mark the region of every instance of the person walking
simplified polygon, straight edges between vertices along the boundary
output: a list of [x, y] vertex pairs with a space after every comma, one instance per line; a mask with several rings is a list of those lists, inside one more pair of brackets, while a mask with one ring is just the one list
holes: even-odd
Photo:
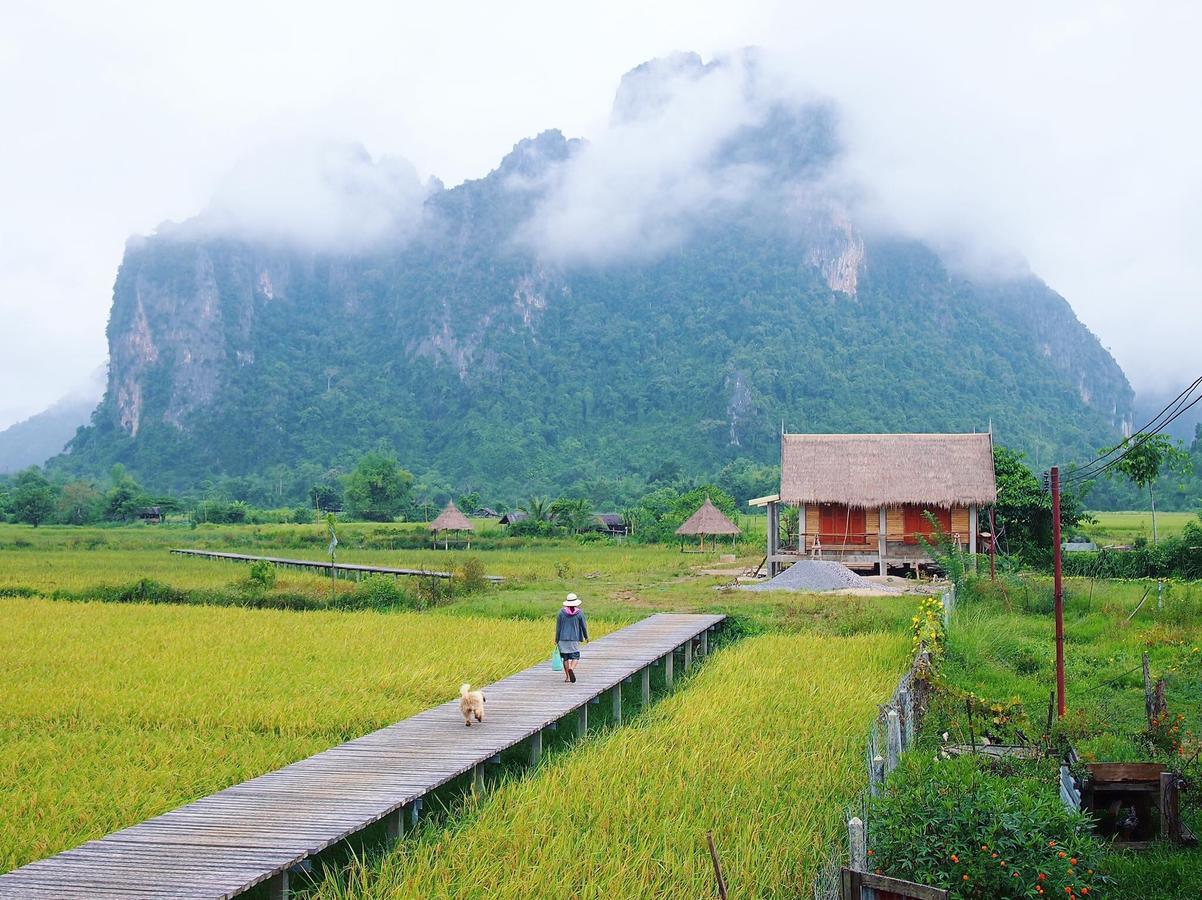
[[565, 682], [576, 683], [575, 669], [580, 658], [580, 642], [588, 642], [589, 638], [585, 618], [581, 608], [581, 603], [575, 593], [569, 593], [557, 616], [555, 634], [556, 644], [563, 662]]

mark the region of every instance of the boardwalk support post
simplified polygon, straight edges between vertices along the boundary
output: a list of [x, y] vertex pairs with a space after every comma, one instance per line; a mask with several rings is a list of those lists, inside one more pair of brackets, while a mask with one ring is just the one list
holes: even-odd
[[473, 792], [479, 794], [483, 793], [485, 785], [484, 770], [484, 764], [478, 763], [473, 766], [473, 779], [472, 788]]
[[710, 629], [706, 628], [701, 634], [700, 654], [704, 657], [709, 656], [709, 637]]
[[683, 671], [686, 672], [691, 668], [693, 660], [693, 640], [689, 639], [684, 645], [684, 654]]
[[266, 884], [266, 889], [268, 900], [287, 900], [289, 893], [289, 876], [286, 870], [279, 873], [268, 880]]
[[418, 797], [409, 804], [409, 816], [411, 829], [416, 829], [419, 821], [419, 817], [422, 806], [422, 798]]
[[402, 806], [386, 816], [386, 821], [387, 839], [390, 844], [394, 844], [400, 841], [404, 835], [404, 818], [406, 810], [406, 806]]
[[622, 703], [621, 682], [612, 688], [612, 700], [614, 725], [619, 727], [622, 723]]
[[648, 665], [641, 670], [641, 692], [642, 704], [645, 706], [649, 704], [651, 696], [650, 685], [650, 666]]
[[530, 766], [534, 767], [538, 765], [541, 757], [543, 742], [543, 733], [541, 728], [532, 734], [530, 738], [529, 757], [529, 762]]
[[665, 684], [670, 687], [673, 682], [673, 673], [674, 651], [670, 651], [664, 656], [665, 676]]
[[587, 704], [582, 704], [577, 711], [577, 735], [582, 738], [586, 735], [588, 726], [588, 713]]

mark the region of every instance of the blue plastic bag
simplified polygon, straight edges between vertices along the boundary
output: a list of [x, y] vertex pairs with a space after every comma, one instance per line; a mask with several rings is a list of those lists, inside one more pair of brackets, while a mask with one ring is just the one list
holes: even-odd
[[553, 651], [551, 657], [551, 666], [553, 671], [558, 672], [563, 672], [563, 661], [557, 646]]

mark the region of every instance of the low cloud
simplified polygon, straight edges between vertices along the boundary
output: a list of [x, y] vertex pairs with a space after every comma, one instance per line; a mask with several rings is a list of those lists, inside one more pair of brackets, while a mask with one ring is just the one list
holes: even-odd
[[219, 183], [207, 208], [192, 224], [208, 232], [231, 235], [247, 239], [290, 244], [314, 250], [353, 252], [406, 240], [419, 227], [429, 187], [421, 182], [414, 167], [403, 159], [386, 157], [377, 161], [359, 144], [313, 141], [264, 145], [240, 160]]

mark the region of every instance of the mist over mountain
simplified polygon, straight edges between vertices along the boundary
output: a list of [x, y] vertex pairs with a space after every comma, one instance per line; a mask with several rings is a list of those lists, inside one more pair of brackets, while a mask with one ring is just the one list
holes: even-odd
[[553, 129], [518, 143], [489, 176], [448, 189], [397, 161], [374, 161], [358, 147], [327, 147], [280, 158], [277, 177], [236, 174], [198, 218], [129, 241], [117, 278], [108, 330], [110, 378], [97, 414], [57, 465], [82, 473], [122, 462], [150, 484], [183, 489], [207, 478], [287, 473], [292, 493], [377, 446], [386, 446], [430, 485], [480, 490], [512, 501], [540, 491], [580, 491], [602, 501], [629, 495], [665, 468], [706, 475], [737, 459], [775, 463], [779, 426], [808, 431], [927, 431], [993, 428], [998, 440], [1046, 458], [1055, 451], [1091, 452], [1131, 426], [1133, 395], [1124, 373], [1062, 298], [1021, 265], [982, 266], [883, 226], [844, 170], [837, 108], [780, 77], [752, 50], [708, 63], [681, 53], [640, 66], [622, 78], [609, 127], [592, 141], [569, 140]]

